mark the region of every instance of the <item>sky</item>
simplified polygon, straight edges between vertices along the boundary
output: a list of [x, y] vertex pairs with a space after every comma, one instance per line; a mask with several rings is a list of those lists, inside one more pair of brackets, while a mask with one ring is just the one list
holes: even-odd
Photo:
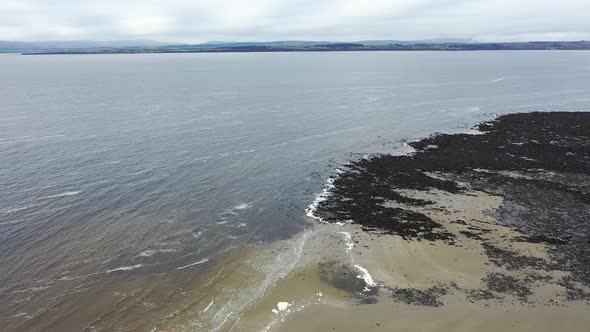
[[483, 42], [494, 41], [565, 40], [590, 40], [590, 0], [0, 0], [0, 40], [17, 41], [150, 39], [168, 42], [199, 43], [209, 41], [247, 41], [310, 40], [351, 41], [385, 39], [392, 40], [412, 40], [442, 38], [466, 38]]

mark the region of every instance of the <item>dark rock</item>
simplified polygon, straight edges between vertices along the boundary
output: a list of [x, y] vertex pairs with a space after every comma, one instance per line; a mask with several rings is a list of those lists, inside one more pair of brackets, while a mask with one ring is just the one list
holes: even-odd
[[447, 289], [439, 285], [425, 290], [421, 290], [410, 288], [391, 288], [388, 290], [392, 292], [392, 297], [398, 301], [408, 304], [426, 306], [438, 307], [445, 304], [438, 299], [448, 293]]
[[[548, 244], [552, 261], [521, 255], [486, 242], [482, 236], [487, 230], [470, 229], [462, 234], [483, 242], [486, 254], [494, 264], [513, 270], [528, 268], [543, 270], [557, 269], [571, 273], [571, 281], [564, 283], [572, 299], [586, 296], [577, 284], [590, 286], [590, 112], [537, 112], [505, 115], [477, 126], [482, 135], [453, 134], [439, 134], [410, 144], [418, 151], [406, 156], [378, 155], [350, 162], [335, 180], [332, 195], [320, 204], [316, 213], [328, 222], [346, 221], [351, 220], [370, 232], [398, 235], [408, 240], [444, 241], [450, 244], [455, 244], [455, 235], [423, 213], [417, 212], [428, 208], [434, 202], [404, 196], [404, 190], [426, 191], [433, 189], [454, 193], [464, 193], [468, 189], [478, 190], [504, 197], [504, 204], [492, 214], [499, 223], [523, 233], [516, 241]], [[485, 298], [490, 296], [484, 292], [472, 296]]]

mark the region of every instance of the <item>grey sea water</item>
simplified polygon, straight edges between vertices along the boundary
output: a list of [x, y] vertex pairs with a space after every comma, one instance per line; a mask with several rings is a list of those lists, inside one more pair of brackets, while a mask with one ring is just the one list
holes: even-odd
[[[151, 322], [174, 316], [195, 305], [215, 299], [215, 291], [207, 290], [207, 297], [199, 297], [200, 288], [231, 278], [231, 265], [240, 261], [223, 258], [233, 252], [296, 235], [306, 224], [305, 210], [338, 164], [369, 153], [388, 152], [403, 148], [404, 141], [442, 131], [466, 130], [477, 121], [508, 112], [581, 110], [590, 111], [590, 52], [558, 51], [524, 52], [345, 52], [321, 53], [187, 54], [40, 56], [0, 55], [0, 329], [5, 331], [76, 330], [99, 326], [150, 326]], [[180, 298], [189, 287], [194, 299]]]

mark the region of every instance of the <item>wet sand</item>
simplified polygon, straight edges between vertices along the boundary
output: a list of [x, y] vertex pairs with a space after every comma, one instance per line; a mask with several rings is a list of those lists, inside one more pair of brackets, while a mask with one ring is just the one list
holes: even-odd
[[[511, 244], [509, 240], [523, 236], [518, 231], [496, 224], [488, 212], [502, 204], [502, 198], [481, 192], [470, 192], [459, 195], [444, 195], [434, 191], [429, 198], [437, 198], [440, 205], [457, 208], [454, 213], [448, 214], [432, 209], [430, 216], [457, 237], [458, 246], [450, 246], [444, 242], [410, 241], [394, 235], [380, 235], [368, 233], [358, 225], [321, 224], [314, 226], [303, 251], [302, 258], [289, 275], [276, 283], [262, 299], [247, 310], [235, 324], [227, 329], [235, 331], [365, 331], [496, 331], [500, 330], [513, 331], [533, 330], [538, 331], [581, 331], [590, 323], [587, 311], [590, 305], [585, 301], [567, 301], [565, 288], [556, 282], [570, 273], [557, 270], [546, 271], [535, 269], [512, 271], [495, 265], [486, 254], [482, 242], [460, 233], [471, 227], [484, 227], [489, 230], [485, 238], [502, 248], [507, 248], [519, 254], [542, 259], [549, 258], [546, 245], [525, 243]], [[497, 275], [512, 277], [517, 284], [523, 283], [523, 288], [500, 285], [490, 290], [485, 278]], [[359, 266], [367, 270], [377, 286], [371, 288], [363, 279], [363, 270], [354, 267]], [[530, 283], [524, 281], [532, 276], [551, 278]], [[472, 221], [464, 224], [453, 223], [458, 218]], [[288, 303], [288, 308], [278, 311], [279, 303]]]

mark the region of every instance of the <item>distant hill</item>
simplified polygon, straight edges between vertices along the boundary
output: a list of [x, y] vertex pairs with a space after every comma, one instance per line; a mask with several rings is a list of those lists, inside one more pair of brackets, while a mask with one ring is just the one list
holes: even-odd
[[59, 50], [92, 49], [90, 48], [115, 48], [138, 47], [156, 47], [170, 44], [147, 39], [135, 39], [133, 40], [94, 41], [81, 40], [69, 41], [49, 41], [33, 42], [11, 41], [0, 41], [0, 52], [19, 52], [36, 51]]
[[351, 42], [313, 41], [284, 41], [262, 42], [211, 42], [200, 44], [168, 44], [147, 40], [96, 42], [79, 41], [71, 42], [46, 42], [40, 43], [0, 42], [0, 52], [19, 52], [25, 54], [84, 54], [139, 53], [196, 53], [219, 52], [312, 52], [335, 51], [472, 51], [495, 50], [590, 50], [590, 41], [554, 41], [503, 43], [479, 43], [471, 40], [453, 39], [436, 39], [434, 40], [404, 41], [386, 40], [379, 40]]
[[261, 42], [255, 41], [251, 42], [221, 41], [211, 41], [206, 43], [193, 45], [183, 45], [184, 47], [191, 48], [218, 48], [251, 47], [308, 47], [317, 46], [355, 44], [365, 46], [377, 46], [400, 45], [433, 44], [439, 44], [460, 43], [464, 44], [469, 43], [473, 43], [473, 40], [467, 39], [429, 39], [427, 40], [402, 41], [396, 40], [370, 40], [350, 42], [330, 41], [304, 41], [293, 40], [281, 41]]
[[226, 42], [220, 41], [214, 41], [201, 44], [188, 45], [183, 45], [184, 47], [191, 48], [217, 48], [240, 47], [308, 47], [317, 45], [321, 45], [332, 44], [336, 42], [324, 41], [282, 41], [260, 42], [255, 41], [251, 42], [238, 42], [230, 41]]
[[371, 40], [359, 41], [355, 43], [366, 45], [364, 46], [376, 46], [399, 45], [406, 45], [429, 44], [464, 44], [475, 43], [475, 41], [471, 39], [454, 39], [437, 39], [415, 40], [409, 40], [405, 41], [397, 40]]
[[72, 41], [49, 41], [33, 42], [11, 41], [0, 41], [0, 52], [47, 52], [74, 51], [83, 49], [94, 50], [94, 51], [112, 49], [140, 48], [191, 49], [212, 49], [235, 48], [301, 48], [318, 46], [355, 44], [356, 45], [371, 47], [398, 45], [437, 44], [464, 44], [473, 43], [474, 41], [466, 39], [438, 39], [401, 41], [399, 40], [370, 40], [351, 42], [291, 40], [262, 42], [258, 41], [245, 42], [235, 41], [210, 41], [205, 43], [197, 44], [168, 43], [145, 39], [135, 39], [133, 40], [93, 41], [82, 40]]

